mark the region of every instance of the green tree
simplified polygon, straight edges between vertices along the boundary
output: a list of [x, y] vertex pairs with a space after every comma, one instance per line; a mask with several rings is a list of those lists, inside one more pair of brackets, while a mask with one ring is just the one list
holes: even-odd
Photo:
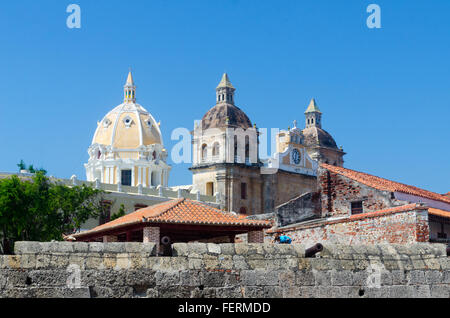
[[101, 199], [102, 191], [84, 185], [69, 187], [52, 181], [45, 175], [45, 171], [37, 171], [31, 179], [20, 179], [16, 176], [0, 180], [0, 226], [1, 246], [4, 253], [11, 253], [14, 241], [39, 241], [62, 240], [64, 234], [70, 234], [80, 229], [81, 225], [91, 217], [97, 217], [102, 210]]
[[22, 159], [18, 165], [17, 163], [17, 165], [19, 169], [19, 171], [24, 170], [26, 169], [26, 165], [24, 161]]
[[126, 214], [125, 208], [123, 204], [121, 204], [121, 205], [118, 212], [112, 215], [111, 217], [111, 221], [112, 221], [121, 217], [125, 216]]

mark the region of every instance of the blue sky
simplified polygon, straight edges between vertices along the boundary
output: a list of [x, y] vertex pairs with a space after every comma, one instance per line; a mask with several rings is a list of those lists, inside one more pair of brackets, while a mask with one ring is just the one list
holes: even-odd
[[[85, 179], [84, 163], [88, 160], [87, 151], [98, 121], [110, 110], [122, 102], [122, 89], [129, 67], [133, 68], [139, 102], [161, 122], [166, 146], [170, 151], [175, 143], [169, 139], [173, 129], [179, 127], [193, 128], [193, 122], [215, 104], [215, 89], [225, 70], [237, 89], [236, 102], [259, 127], [287, 129], [295, 118], [303, 124], [303, 113], [310, 99], [314, 96], [323, 113], [323, 126], [347, 152], [345, 166], [441, 193], [450, 191], [450, 124], [450, 19], [450, 0], [420, 1], [358, 1], [354, 0], [338, 1], [195, 0], [109, 1], [26, 1], [1, 1], [0, 8], [0, 92], [0, 171], [16, 171], [20, 159], [48, 170], [51, 175], [67, 178], [74, 174]], [[375, 3], [381, 7], [382, 29], [370, 29], [366, 27], [367, 5]], [[68, 29], [66, 7], [72, 3], [80, 5], [82, 12], [82, 29]], [[191, 174], [184, 165], [174, 165], [171, 175], [170, 185], [191, 184]]]

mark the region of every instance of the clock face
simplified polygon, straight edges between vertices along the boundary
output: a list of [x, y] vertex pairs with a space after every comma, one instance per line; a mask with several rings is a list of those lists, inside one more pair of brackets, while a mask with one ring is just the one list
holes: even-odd
[[300, 151], [299, 153], [298, 149], [294, 149], [292, 152], [292, 159], [294, 163], [298, 165], [300, 162]]

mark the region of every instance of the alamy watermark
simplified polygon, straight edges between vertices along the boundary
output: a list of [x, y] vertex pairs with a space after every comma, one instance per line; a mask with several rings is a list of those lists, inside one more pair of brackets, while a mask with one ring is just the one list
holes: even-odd
[[381, 9], [379, 5], [375, 4], [370, 4], [367, 8], [367, 13], [371, 13], [367, 19], [366, 23], [368, 28], [372, 29], [377, 28], [377, 29], [381, 28]]
[[67, 267], [66, 271], [70, 274], [67, 279], [66, 284], [68, 288], [72, 289], [81, 287], [81, 269], [79, 265], [75, 264], [71, 264]]
[[81, 9], [79, 5], [75, 4], [71, 4], [67, 6], [66, 11], [66, 12], [71, 14], [67, 17], [66, 24], [68, 28], [73, 29], [75, 28], [80, 29], [81, 27]]

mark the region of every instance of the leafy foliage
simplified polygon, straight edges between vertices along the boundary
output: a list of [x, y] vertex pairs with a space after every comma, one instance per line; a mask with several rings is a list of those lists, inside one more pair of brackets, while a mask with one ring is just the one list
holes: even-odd
[[126, 215], [126, 213], [125, 208], [123, 204], [121, 204], [119, 211], [111, 216], [111, 221], [115, 220]]
[[6, 253], [11, 251], [11, 247], [15, 241], [41, 241], [62, 240], [64, 234], [70, 234], [80, 229], [81, 225], [91, 217], [97, 217], [102, 210], [101, 199], [101, 191], [84, 185], [69, 187], [62, 184], [55, 183], [45, 176], [45, 171], [37, 171], [33, 177], [26, 179], [20, 179], [16, 176], [0, 180], [0, 233], [2, 250]]

